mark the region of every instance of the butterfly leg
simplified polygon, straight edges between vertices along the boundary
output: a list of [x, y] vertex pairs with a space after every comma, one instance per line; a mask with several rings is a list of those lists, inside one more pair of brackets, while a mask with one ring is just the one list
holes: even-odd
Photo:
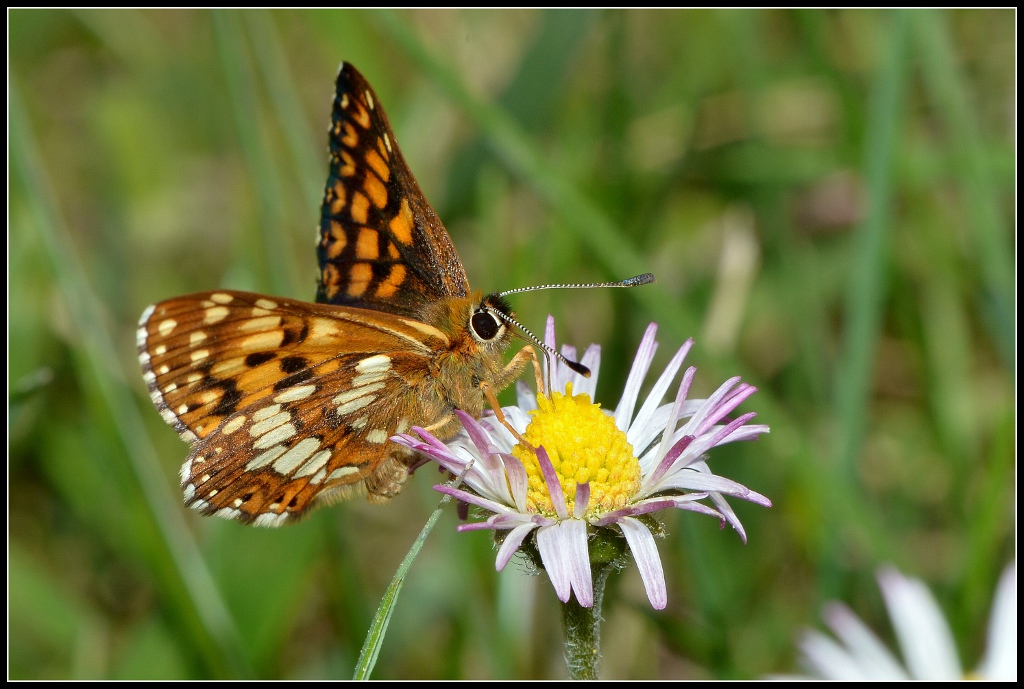
[[520, 376], [528, 364], [532, 361], [539, 391], [544, 390], [539, 361], [533, 347], [527, 346], [520, 350], [498, 375], [493, 383], [485, 381], [480, 384], [480, 388], [498, 421], [509, 430], [518, 441], [528, 447], [533, 447], [507, 420], [502, 411], [495, 392], [504, 389]]
[[533, 447], [508, 421], [502, 411], [493, 387], [488, 382], [482, 382], [480, 388], [495, 414], [498, 421], [509, 430], [519, 443], [531, 448]]

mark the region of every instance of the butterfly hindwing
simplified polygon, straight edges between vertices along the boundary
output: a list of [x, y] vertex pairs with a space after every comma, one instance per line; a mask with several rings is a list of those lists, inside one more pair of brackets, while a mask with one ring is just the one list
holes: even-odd
[[422, 312], [423, 306], [439, 299], [466, 296], [469, 290], [466, 275], [446, 230], [422, 194], [401, 153], [385, 113], [372, 88], [355, 68], [346, 63], [338, 73], [330, 133], [330, 168], [321, 209], [318, 257], [321, 266], [316, 301], [374, 308], [415, 317]]
[[428, 423], [413, 387], [422, 379], [433, 353], [448, 340], [441, 331], [403, 317], [355, 308], [312, 304], [242, 292], [220, 291], [185, 296], [163, 302], [145, 311], [137, 333], [140, 356], [150, 395], [162, 415], [194, 447], [181, 472], [187, 502], [198, 509], [251, 521], [263, 514], [266, 523], [287, 513], [297, 514], [335, 487], [369, 480], [398, 446], [387, 445], [387, 438], [413, 424]]

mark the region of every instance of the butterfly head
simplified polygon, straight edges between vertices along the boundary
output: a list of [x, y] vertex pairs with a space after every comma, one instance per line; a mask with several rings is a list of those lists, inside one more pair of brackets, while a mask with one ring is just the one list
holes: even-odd
[[482, 345], [495, 345], [502, 350], [511, 336], [508, 325], [514, 315], [510, 306], [507, 301], [495, 293], [486, 296], [478, 300], [477, 304], [472, 310], [468, 324], [470, 332], [474, 339]]

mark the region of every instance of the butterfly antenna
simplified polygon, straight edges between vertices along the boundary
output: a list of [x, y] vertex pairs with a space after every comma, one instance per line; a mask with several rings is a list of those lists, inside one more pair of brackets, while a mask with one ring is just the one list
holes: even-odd
[[645, 273], [623, 280], [619, 281], [592, 283], [558, 284], [551, 284], [519, 288], [498, 293], [499, 297], [526, 292], [549, 289], [584, 289], [610, 287], [629, 288], [654, 283], [656, 279], [652, 273]]
[[579, 363], [570, 360], [552, 348], [540, 341], [533, 333], [520, 323], [513, 318], [495, 309], [492, 313], [516, 328], [528, 337], [527, 338], [546, 352], [564, 363], [572, 370], [589, 379], [591, 372], [589, 368]]
[[[514, 294], [549, 289], [583, 289], [611, 287], [627, 288], [654, 283], [656, 277], [651, 273], [646, 273], [619, 281], [593, 283], [551, 284], [519, 288], [498, 293], [497, 297], [503, 297]], [[543, 343], [526, 328], [509, 316], [499, 313], [501, 318], [517, 328], [542, 349], [564, 363], [572, 370], [586, 377], [590, 377], [590, 370], [581, 364], [568, 359], [552, 348]]]

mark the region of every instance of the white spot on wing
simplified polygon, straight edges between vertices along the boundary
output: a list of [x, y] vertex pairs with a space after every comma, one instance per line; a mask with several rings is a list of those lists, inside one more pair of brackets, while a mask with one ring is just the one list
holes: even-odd
[[359, 474], [359, 468], [349, 466], [347, 467], [341, 467], [331, 472], [331, 473], [326, 479], [327, 481], [331, 481], [355, 474]]
[[216, 303], [221, 304], [227, 304], [233, 301], [234, 297], [232, 295], [224, 293], [215, 293], [210, 296], [210, 300]]
[[306, 398], [313, 394], [317, 389], [317, 385], [313, 384], [300, 386], [287, 389], [283, 392], [273, 398], [273, 402], [282, 403], [291, 402], [301, 400]]
[[235, 418], [225, 424], [222, 429], [222, 433], [226, 435], [232, 433], [242, 427], [246, 421], [246, 416], [242, 415]]
[[241, 516], [240, 510], [227, 507], [224, 507], [214, 512], [214, 516], [232, 520], [237, 519]]
[[264, 309], [271, 310], [275, 309], [279, 306], [277, 303], [269, 299], [261, 298], [255, 302], [256, 306]]
[[268, 512], [257, 516], [253, 523], [255, 526], [268, 527], [277, 527], [284, 523], [288, 516], [287, 512], [279, 514]]
[[214, 306], [205, 310], [204, 323], [209, 324], [217, 323], [227, 317], [229, 310], [223, 306]]
[[301, 477], [320, 472], [323, 468], [333, 453], [333, 449], [326, 449], [317, 453], [296, 472], [295, 477]]
[[261, 437], [252, 444], [256, 449], [263, 449], [282, 442], [296, 435], [297, 431], [292, 424], [288, 423], [275, 428]]
[[251, 437], [256, 438], [262, 436], [287, 423], [291, 418], [291, 413], [287, 411], [283, 411], [279, 413], [256, 423], [248, 430]]
[[178, 323], [173, 319], [166, 319], [158, 325], [158, 331], [161, 336], [165, 337], [169, 335], [174, 329]]
[[277, 414], [281, 408], [281, 404], [275, 404], [261, 409], [254, 413], [253, 418], [254, 422], [258, 422]]
[[278, 445], [265, 451], [246, 464], [245, 471], [251, 471], [269, 464], [274, 461], [287, 450], [284, 445]]
[[361, 360], [356, 366], [356, 370], [360, 373], [364, 373], [382, 371], [388, 371], [391, 367], [391, 359], [386, 355], [380, 354]]
[[309, 437], [302, 440], [294, 446], [278, 459], [274, 462], [273, 467], [276, 472], [285, 475], [291, 474], [297, 467], [308, 459], [320, 446], [320, 440], [315, 437]]
[[[385, 383], [376, 383], [376, 384], [354, 388], [339, 394], [332, 401], [337, 405], [343, 405], [359, 398], [368, 397], [371, 402], [375, 397], [374, 392], [383, 388]], [[339, 408], [339, 413], [342, 413]]]
[[375, 444], [382, 444], [386, 442], [389, 436], [385, 430], [381, 429], [376, 429], [369, 431], [366, 435], [367, 442]]
[[355, 412], [365, 407], [373, 402], [377, 398], [371, 395], [369, 396], [362, 396], [348, 401], [338, 406], [336, 411], [339, 416], [346, 416]]

